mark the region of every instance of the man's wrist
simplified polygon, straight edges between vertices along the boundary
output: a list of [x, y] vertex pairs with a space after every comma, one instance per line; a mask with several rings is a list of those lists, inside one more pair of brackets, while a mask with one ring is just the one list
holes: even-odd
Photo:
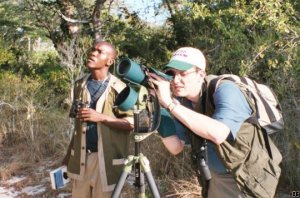
[[167, 105], [167, 109], [171, 114], [173, 112], [177, 105], [178, 106], [180, 103], [176, 100], [172, 100], [172, 102]]

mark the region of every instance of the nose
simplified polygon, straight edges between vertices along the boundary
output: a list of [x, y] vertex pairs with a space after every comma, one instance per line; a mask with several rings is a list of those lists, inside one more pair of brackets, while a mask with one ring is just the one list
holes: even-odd
[[176, 73], [173, 78], [173, 82], [176, 83], [180, 82], [180, 79], [181, 81], [180, 75], [176, 75]]

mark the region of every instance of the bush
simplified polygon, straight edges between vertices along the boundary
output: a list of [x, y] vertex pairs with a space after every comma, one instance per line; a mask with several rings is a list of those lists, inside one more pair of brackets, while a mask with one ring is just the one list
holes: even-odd
[[[39, 160], [47, 156], [57, 156], [64, 152], [65, 145], [68, 140], [67, 134], [69, 126], [69, 121], [66, 110], [49, 105], [45, 106], [44, 101], [46, 100], [39, 100], [38, 95], [43, 98], [49, 98], [49, 92], [41, 92], [40, 89], [41, 89], [43, 80], [39, 79], [35, 80], [24, 78], [22, 79], [18, 76], [9, 72], [0, 74], [0, 91], [2, 94], [0, 98], [0, 139], [2, 144], [13, 145], [26, 145], [26, 152], [30, 153], [30, 157], [25, 155], [27, 161], [32, 161]], [[52, 96], [52, 104], [56, 99]]]

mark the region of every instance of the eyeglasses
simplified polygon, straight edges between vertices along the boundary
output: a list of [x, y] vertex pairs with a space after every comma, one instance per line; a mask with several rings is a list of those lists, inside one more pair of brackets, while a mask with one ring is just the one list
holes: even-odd
[[173, 77], [173, 80], [176, 76], [179, 77], [181, 79], [189, 75], [190, 74], [197, 72], [199, 70], [194, 70], [186, 72], [187, 71], [179, 71], [169, 70], [164, 73]]

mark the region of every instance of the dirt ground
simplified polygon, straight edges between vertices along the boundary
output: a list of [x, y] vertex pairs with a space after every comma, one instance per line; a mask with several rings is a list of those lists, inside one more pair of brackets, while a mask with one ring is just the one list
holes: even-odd
[[53, 197], [62, 198], [69, 198], [71, 189], [68, 184], [64, 189], [58, 190], [52, 190], [51, 186], [50, 175], [50, 171], [56, 168], [53, 162], [49, 161], [43, 161], [42, 163], [28, 164], [23, 163], [17, 159], [14, 155], [14, 148], [5, 147], [0, 145], [0, 197], [3, 198], [49, 198], [55, 198]]
[[[58, 190], [53, 190], [51, 186], [50, 171], [51, 171], [59, 167], [58, 163], [50, 159], [48, 160], [43, 160], [41, 163], [27, 164], [17, 159], [20, 156], [18, 151], [18, 155], [14, 155], [15, 150], [14, 148], [6, 147], [0, 144], [0, 198], [71, 198], [71, 183], [68, 183], [65, 187]], [[123, 189], [121, 194], [122, 198], [130, 198], [135, 197], [131, 186], [133, 182], [128, 179], [126, 184]]]
[[[14, 155], [16, 148], [6, 147], [0, 144], [0, 198], [71, 198], [71, 186], [69, 182], [66, 187], [58, 190], [53, 190], [51, 187], [50, 175], [50, 171], [56, 169], [59, 165], [51, 159], [47, 160], [43, 160], [42, 162], [31, 164], [27, 164], [19, 160], [18, 159], [18, 155]], [[132, 197], [132, 189], [127, 188], [123, 189], [122, 197]], [[291, 194], [281, 192], [276, 194], [275, 198], [287, 198], [292, 197]], [[190, 198], [190, 195], [186, 196], [179, 196], [165, 196], [168, 197], [183, 197]]]

